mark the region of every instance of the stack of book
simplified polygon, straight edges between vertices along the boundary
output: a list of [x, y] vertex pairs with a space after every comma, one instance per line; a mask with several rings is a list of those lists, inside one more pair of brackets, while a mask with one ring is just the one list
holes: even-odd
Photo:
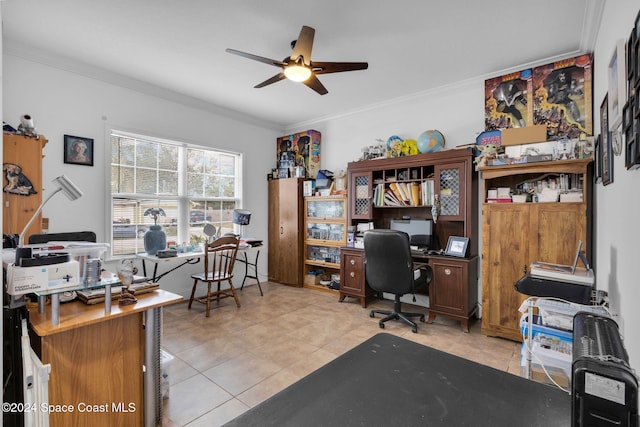
[[427, 180], [420, 182], [390, 182], [386, 184], [381, 182], [375, 185], [373, 197], [375, 206], [428, 206], [432, 205], [434, 192], [434, 180]]

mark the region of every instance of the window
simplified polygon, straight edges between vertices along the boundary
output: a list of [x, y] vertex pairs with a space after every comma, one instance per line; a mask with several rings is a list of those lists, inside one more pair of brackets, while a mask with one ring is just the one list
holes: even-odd
[[202, 147], [111, 131], [111, 248], [113, 257], [132, 255], [144, 251], [144, 234], [154, 222], [153, 216], [143, 216], [148, 208], [162, 208], [166, 216], [159, 216], [157, 222], [166, 233], [168, 243], [183, 244], [198, 244], [206, 239], [202, 229], [206, 222], [213, 224], [221, 233], [234, 232], [232, 218], [234, 209], [242, 206], [241, 191], [241, 155]]

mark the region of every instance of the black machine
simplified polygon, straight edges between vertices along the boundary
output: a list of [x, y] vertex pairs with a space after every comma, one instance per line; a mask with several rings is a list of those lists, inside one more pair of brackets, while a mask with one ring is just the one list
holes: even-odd
[[572, 426], [609, 426], [632, 427], [638, 426], [638, 381], [628, 362], [628, 356], [620, 337], [617, 324], [610, 318], [580, 311], [574, 316], [573, 325], [572, 404]]

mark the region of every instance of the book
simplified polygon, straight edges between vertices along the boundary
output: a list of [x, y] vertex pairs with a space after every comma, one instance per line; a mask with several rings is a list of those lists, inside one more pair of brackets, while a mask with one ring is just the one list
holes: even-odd
[[412, 182], [410, 186], [410, 190], [412, 198], [411, 197], [412, 205], [412, 206], [416, 206], [420, 205], [420, 194], [419, 196], [420, 191], [419, 184], [416, 182]]

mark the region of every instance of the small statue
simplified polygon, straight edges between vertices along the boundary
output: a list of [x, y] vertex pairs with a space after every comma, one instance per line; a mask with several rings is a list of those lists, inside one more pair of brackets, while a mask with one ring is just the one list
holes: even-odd
[[121, 293], [119, 299], [119, 306], [125, 306], [135, 304], [137, 300], [133, 293], [130, 292], [129, 287], [133, 283], [134, 270], [133, 261], [130, 259], [125, 259], [120, 262], [118, 269], [118, 277], [121, 282], [122, 286]]
[[498, 154], [498, 146], [492, 144], [488, 144], [483, 146], [477, 146], [476, 148], [482, 152], [474, 161], [476, 165], [476, 171], [479, 167], [486, 166], [489, 159], [496, 159]]
[[431, 210], [433, 222], [436, 223], [440, 210], [440, 203], [439, 196], [437, 193], [435, 196], [434, 194], [434, 199]]
[[20, 117], [21, 122], [17, 130], [20, 135], [37, 138], [38, 137], [33, 121], [32, 117], [26, 114]]

